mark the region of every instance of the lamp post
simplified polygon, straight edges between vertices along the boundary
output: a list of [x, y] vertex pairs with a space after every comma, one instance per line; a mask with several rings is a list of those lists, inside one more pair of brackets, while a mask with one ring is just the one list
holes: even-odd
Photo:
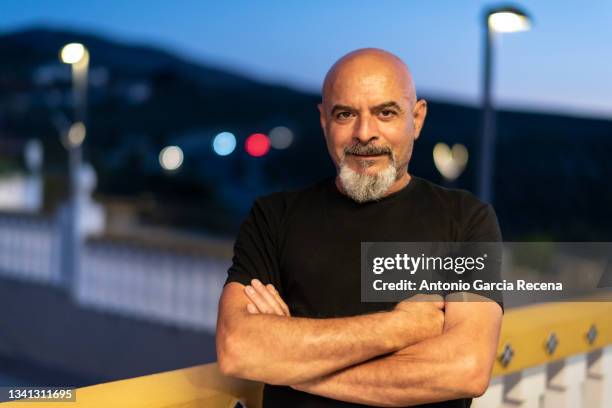
[[80, 219], [81, 209], [79, 186], [79, 177], [82, 160], [82, 146], [86, 133], [87, 99], [87, 82], [89, 63], [89, 52], [83, 44], [77, 43], [71, 43], [64, 46], [60, 52], [60, 60], [64, 63], [71, 65], [72, 77], [72, 86], [74, 109], [74, 118], [67, 134], [65, 144], [69, 153], [70, 201], [68, 210], [67, 225], [68, 229], [65, 258], [66, 262], [63, 266], [62, 279], [67, 288], [71, 288], [77, 271], [81, 248]]
[[495, 152], [495, 143], [496, 135], [495, 116], [491, 96], [492, 78], [493, 50], [495, 33], [505, 33], [525, 31], [530, 29], [530, 19], [525, 12], [515, 7], [502, 7], [488, 10], [485, 14], [484, 25], [484, 46], [482, 88], [482, 131], [480, 151], [480, 161], [478, 177], [478, 193], [481, 199], [486, 202], [493, 202], [493, 187]]

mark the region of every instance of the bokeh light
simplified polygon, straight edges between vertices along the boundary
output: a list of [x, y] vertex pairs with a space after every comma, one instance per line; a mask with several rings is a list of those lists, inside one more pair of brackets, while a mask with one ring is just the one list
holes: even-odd
[[217, 134], [213, 140], [213, 149], [216, 154], [222, 156], [226, 156], [230, 154], [235, 150], [236, 144], [236, 139], [233, 133], [227, 132], [222, 132]]
[[453, 181], [461, 175], [466, 167], [469, 157], [468, 149], [463, 144], [455, 144], [451, 147], [444, 143], [439, 142], [434, 146], [433, 153], [434, 164], [437, 169], [444, 178], [449, 181]]
[[74, 64], [80, 61], [84, 57], [86, 50], [83, 44], [77, 43], [70, 43], [63, 47], [61, 51], [60, 57], [62, 61], [67, 64]]
[[183, 161], [183, 151], [177, 146], [168, 146], [161, 150], [159, 157], [159, 161], [162, 168], [169, 171], [173, 171], [178, 169], [182, 165]]
[[76, 122], [72, 124], [68, 131], [67, 137], [68, 145], [71, 147], [76, 147], [80, 146], [83, 142], [85, 138], [86, 134], [86, 129], [85, 125], [81, 122]]
[[293, 132], [288, 128], [283, 126], [279, 126], [272, 129], [269, 133], [270, 142], [272, 147], [276, 149], [281, 150], [288, 148], [292, 144], [293, 140]]
[[261, 157], [268, 153], [270, 149], [270, 140], [267, 135], [260, 133], [256, 133], [250, 135], [245, 142], [245, 149], [249, 155], [256, 157]]

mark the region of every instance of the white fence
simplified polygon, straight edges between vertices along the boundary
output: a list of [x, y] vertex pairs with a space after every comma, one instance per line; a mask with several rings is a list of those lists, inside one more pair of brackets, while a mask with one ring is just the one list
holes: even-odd
[[[190, 255], [164, 250], [154, 250], [133, 245], [101, 241], [84, 243], [75, 280], [65, 286], [78, 303], [100, 310], [184, 328], [214, 332], [216, 322], [217, 304], [230, 262], [229, 258], [209, 256], [202, 254]], [[59, 221], [35, 216], [16, 214], [0, 214], [0, 276], [54, 286], [62, 285], [62, 227]]]
[[59, 229], [55, 223], [40, 217], [25, 215], [0, 214], [0, 275], [18, 278], [45, 284], [56, 285], [60, 283], [61, 241], [61, 235]]
[[84, 247], [75, 290], [75, 295], [80, 303], [100, 309], [180, 326], [214, 332], [217, 312], [217, 304], [229, 264], [229, 260], [223, 259], [196, 257], [166, 252], [161, 252], [115, 244], [90, 243]]

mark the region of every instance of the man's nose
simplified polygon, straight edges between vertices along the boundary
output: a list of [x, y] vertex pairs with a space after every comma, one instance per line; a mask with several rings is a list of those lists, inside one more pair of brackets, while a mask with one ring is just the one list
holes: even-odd
[[378, 138], [378, 130], [375, 119], [368, 115], [361, 115], [356, 123], [356, 128], [354, 134], [354, 139], [358, 140], [362, 144], [366, 144], [369, 142]]

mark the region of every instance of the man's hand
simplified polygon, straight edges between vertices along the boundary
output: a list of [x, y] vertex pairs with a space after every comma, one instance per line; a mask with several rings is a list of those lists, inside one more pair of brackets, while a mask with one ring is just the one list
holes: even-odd
[[444, 301], [442, 297], [437, 295], [430, 295], [418, 294], [396, 304], [394, 311], [408, 315], [410, 320], [418, 325], [417, 331], [419, 337], [415, 337], [413, 343], [416, 343], [423, 340], [441, 335], [443, 332], [445, 320], [444, 309]]
[[273, 314], [290, 317], [290, 312], [288, 307], [276, 289], [272, 284], [264, 285], [257, 279], [253, 279], [250, 285], [245, 287], [245, 292], [251, 303], [247, 304], [247, 311], [252, 314], [262, 313], [265, 314]]

